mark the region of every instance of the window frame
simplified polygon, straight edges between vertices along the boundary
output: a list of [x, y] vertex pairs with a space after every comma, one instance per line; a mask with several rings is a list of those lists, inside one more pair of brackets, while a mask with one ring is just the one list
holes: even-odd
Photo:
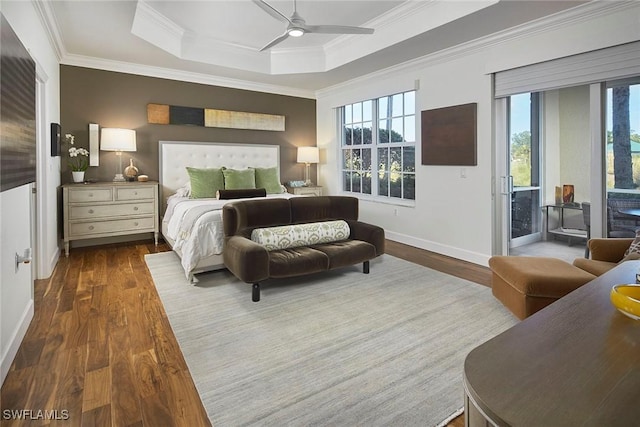
[[[417, 90], [407, 90], [401, 92], [346, 104], [337, 108], [338, 154], [337, 170], [339, 175], [340, 194], [353, 196], [362, 199], [397, 205], [414, 206], [417, 194], [416, 176], [417, 168], [418, 146], [417, 141], [418, 127]], [[391, 158], [390, 149], [400, 148], [400, 171], [386, 170], [387, 176], [396, 173], [400, 174], [400, 197], [391, 195], [391, 181], [387, 179], [388, 184], [387, 195], [380, 194], [380, 185], [383, 180], [380, 177], [380, 168], [373, 165], [379, 165], [379, 152], [381, 148], [387, 149]], [[361, 144], [346, 144], [345, 127], [364, 124], [371, 122], [371, 143], [365, 144], [363, 139]], [[364, 149], [371, 150], [369, 169], [363, 169], [345, 168], [345, 151]], [[402, 119], [403, 127], [403, 141], [389, 142], [380, 142], [380, 121], [389, 120], [387, 128], [392, 131], [391, 119]], [[380, 100], [385, 99], [391, 104], [393, 97], [402, 94], [402, 114], [395, 116], [392, 107], [390, 117], [380, 117]], [[358, 191], [344, 189], [346, 185], [345, 178], [345, 173], [359, 173], [361, 177]], [[365, 115], [361, 110], [359, 120], [353, 120], [353, 106], [365, 104], [371, 103], [371, 118], [366, 120]], [[413, 149], [413, 164], [409, 170], [405, 170], [404, 159], [404, 147]], [[413, 176], [413, 198], [405, 198], [405, 176]], [[407, 120], [413, 118], [412, 132], [414, 141], [405, 141], [407, 125]], [[405, 98], [407, 93], [413, 93], [412, 112], [407, 114], [407, 102]], [[364, 179], [367, 174], [371, 176], [370, 193], [363, 192]], [[345, 113], [348, 108], [352, 115], [351, 121], [345, 120]], [[363, 135], [365, 127], [361, 126], [362, 131]], [[360, 159], [365, 157], [360, 153]], [[353, 181], [349, 184], [353, 186]]]

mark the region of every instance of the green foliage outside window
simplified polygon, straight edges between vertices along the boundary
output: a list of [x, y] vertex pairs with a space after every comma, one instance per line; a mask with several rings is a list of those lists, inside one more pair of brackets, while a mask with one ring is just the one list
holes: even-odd
[[[342, 148], [342, 182], [344, 191], [373, 195], [373, 183], [377, 182], [377, 195], [411, 200], [415, 200], [415, 92], [408, 92], [348, 105], [342, 108], [343, 129]], [[375, 133], [371, 123], [378, 123], [379, 127]], [[373, 117], [374, 110], [378, 115]], [[375, 157], [376, 165], [372, 162]]]
[[513, 177], [514, 186], [531, 186], [531, 131], [524, 131], [522, 132], [513, 134], [511, 138], [511, 174]]

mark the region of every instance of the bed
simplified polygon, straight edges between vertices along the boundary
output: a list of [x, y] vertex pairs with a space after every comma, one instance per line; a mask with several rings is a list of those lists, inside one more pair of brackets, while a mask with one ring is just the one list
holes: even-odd
[[[214, 198], [189, 199], [189, 177], [186, 168], [217, 168], [224, 167], [232, 169], [263, 168], [277, 168], [279, 180], [280, 147], [275, 145], [168, 141], [159, 141], [160, 191], [163, 215], [161, 223], [163, 236], [165, 240], [179, 256], [186, 276], [193, 283], [198, 281], [194, 274], [224, 268], [222, 257], [223, 235], [221, 210], [223, 205], [234, 200], [218, 200]], [[294, 196], [284, 192], [280, 194], [267, 194], [268, 198], [288, 198]]]

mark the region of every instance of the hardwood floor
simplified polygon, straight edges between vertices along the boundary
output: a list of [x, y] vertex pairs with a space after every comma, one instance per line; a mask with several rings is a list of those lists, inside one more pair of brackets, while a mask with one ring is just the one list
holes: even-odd
[[[61, 257], [51, 279], [37, 281], [35, 287], [35, 315], [0, 392], [2, 425], [127, 426], [211, 426], [144, 261], [144, 254], [170, 250], [166, 245], [136, 242], [127, 244], [74, 249], [68, 258]], [[387, 253], [450, 274], [487, 285], [490, 278], [489, 269], [387, 240]], [[23, 419], [11, 419], [7, 410], [19, 411]], [[464, 416], [459, 416], [449, 426], [464, 426]]]

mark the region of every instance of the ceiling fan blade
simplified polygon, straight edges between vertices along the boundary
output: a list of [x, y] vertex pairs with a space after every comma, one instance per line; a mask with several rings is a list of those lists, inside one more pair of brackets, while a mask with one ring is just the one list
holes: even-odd
[[370, 34], [374, 33], [374, 29], [370, 28], [348, 26], [332, 25], [306, 25], [304, 29], [312, 33], [335, 34]]
[[262, 9], [273, 17], [283, 22], [292, 23], [290, 19], [265, 1], [261, 0], [253, 0], [254, 3]]
[[272, 47], [288, 38], [289, 36], [288, 32], [285, 32], [285, 33], [279, 36], [266, 45], [259, 50], [263, 51]]

